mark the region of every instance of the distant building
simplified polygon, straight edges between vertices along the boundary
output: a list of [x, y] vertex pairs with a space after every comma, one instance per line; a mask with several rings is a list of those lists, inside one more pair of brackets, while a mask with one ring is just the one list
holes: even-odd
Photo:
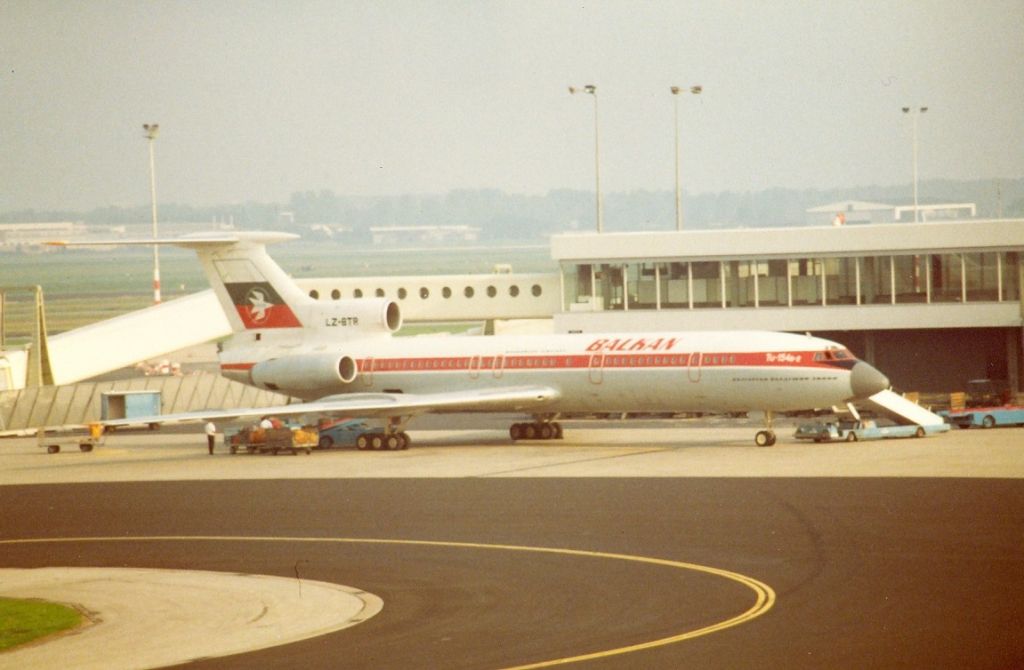
[[[920, 221], [958, 220], [959, 219], [972, 218], [976, 217], [976, 203], [935, 203], [933, 204], [921, 204], [916, 208], [920, 213], [919, 217]], [[914, 205], [895, 207], [895, 221], [914, 221]]]
[[329, 223], [314, 223], [309, 225], [309, 231], [313, 238], [321, 238], [345, 240], [350, 240], [356, 236], [356, 232], [353, 226]]
[[378, 245], [403, 245], [412, 242], [435, 244], [458, 242], [477, 242], [481, 228], [464, 225], [431, 225], [429, 226], [376, 226], [370, 228], [373, 244]]
[[19, 223], [0, 224], [0, 249], [7, 250], [15, 250], [24, 246], [40, 246], [48, 241], [80, 234], [87, 228], [82, 222], [75, 222], [65, 221], [63, 222]]
[[835, 225], [838, 218], [843, 225], [848, 224], [886, 223], [894, 221], [896, 207], [888, 204], [849, 200], [824, 205], [806, 210], [806, 224], [811, 225]]
[[[896, 206], [889, 204], [864, 201], [847, 200], [823, 205], [806, 210], [805, 220], [808, 225], [843, 225], [900, 222], [914, 222], [915, 205]], [[976, 214], [976, 203], [930, 203], [917, 205], [920, 221], [958, 220], [975, 218]]]

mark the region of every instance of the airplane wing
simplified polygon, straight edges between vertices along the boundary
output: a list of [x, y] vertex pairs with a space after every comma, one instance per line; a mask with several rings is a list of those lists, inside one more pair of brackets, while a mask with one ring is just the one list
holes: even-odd
[[181, 413], [106, 420], [99, 422], [105, 426], [113, 427], [144, 424], [178, 423], [208, 421], [223, 421], [266, 416], [296, 416], [310, 414], [333, 416], [387, 417], [437, 413], [468, 412], [527, 412], [536, 410], [558, 399], [561, 393], [556, 389], [546, 386], [516, 386], [475, 390], [420, 394], [373, 393], [355, 393], [330, 396], [309, 402], [285, 405], [248, 408], [203, 410]]

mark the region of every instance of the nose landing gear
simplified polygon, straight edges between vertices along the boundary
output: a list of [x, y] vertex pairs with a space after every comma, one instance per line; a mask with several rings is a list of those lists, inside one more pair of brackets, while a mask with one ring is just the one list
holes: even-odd
[[776, 442], [776, 436], [773, 430], [773, 414], [769, 411], [764, 411], [765, 426], [765, 430], [758, 431], [755, 436], [755, 444], [759, 447], [768, 447], [773, 446]]

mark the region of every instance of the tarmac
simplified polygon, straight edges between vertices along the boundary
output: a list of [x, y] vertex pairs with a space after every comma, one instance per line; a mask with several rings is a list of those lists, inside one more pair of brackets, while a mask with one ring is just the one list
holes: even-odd
[[191, 432], [126, 431], [107, 435], [105, 443], [89, 454], [65, 446], [59, 454], [45, 454], [31, 437], [0, 441], [0, 480], [9, 485], [70, 482], [338, 478], [588, 477], [970, 477], [1024, 478], [1024, 430], [1013, 428], [990, 430], [959, 430], [924, 438], [891, 439], [848, 443], [815, 443], [791, 438], [797, 422], [782, 423], [778, 430], [781, 439], [774, 447], [754, 448], [753, 436], [760, 424], [747, 421], [708, 420], [640, 422], [634, 427], [590, 422], [568, 424], [564, 440], [512, 443], [505, 431], [471, 426], [462, 430], [409, 430], [414, 445], [407, 452], [361, 452], [349, 447], [308, 455], [231, 455], [219, 440], [213, 457], [207, 455], [205, 439], [198, 426]]
[[[209, 457], [202, 432], [116, 432], [94, 451], [47, 454], [31, 437], [0, 441], [0, 502], [8, 517], [0, 536], [0, 595], [74, 603], [94, 622], [76, 632], [0, 655], [0, 668], [65, 666], [116, 668], [156, 667], [193, 661], [196, 667], [503, 667], [584, 661], [595, 667], [837, 667], [1002, 664], [1024, 659], [1024, 648], [1011, 635], [1022, 612], [1019, 541], [1024, 527], [1024, 429], [960, 430], [928, 438], [816, 445], [791, 438], [795, 420], [776, 427], [781, 439], [773, 448], [754, 447], [755, 422], [717, 420], [567, 423], [565, 440], [513, 444], [494, 420], [471, 418], [458, 430], [412, 429], [409, 452], [363, 452], [346, 448], [305, 455], [231, 455], [221, 446]], [[669, 579], [652, 565], [681, 572]]]

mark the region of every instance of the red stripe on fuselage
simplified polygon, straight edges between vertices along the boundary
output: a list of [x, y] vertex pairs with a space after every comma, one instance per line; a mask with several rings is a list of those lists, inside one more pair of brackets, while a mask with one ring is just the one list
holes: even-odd
[[256, 364], [252, 363], [222, 363], [220, 366], [221, 370], [229, 370], [246, 371], [251, 369]]
[[[790, 352], [696, 353], [619, 353], [597, 351], [592, 353], [574, 354], [504, 354], [479, 356], [368, 358], [357, 360], [360, 373], [471, 371], [591, 369], [686, 368], [807, 368], [836, 370], [844, 368], [836, 365], [836, 359], [814, 360], [821, 352]], [[222, 370], [250, 370], [255, 363], [232, 363], [220, 365]], [[853, 363], [855, 358], [842, 359]]]
[[691, 354], [683, 353], [673, 354], [667, 353], [623, 354], [607, 352], [594, 352], [593, 354], [523, 355], [513, 354], [472, 357], [414, 357], [362, 359], [358, 361], [360, 371], [368, 371], [367, 367], [372, 359], [372, 372], [436, 370], [493, 369], [497, 360], [497, 367], [504, 369], [563, 369], [600, 367], [611, 368], [692, 367], [751, 367], [835, 369], [834, 361], [813, 359], [815, 352], [803, 352], [798, 354], [754, 353]]

